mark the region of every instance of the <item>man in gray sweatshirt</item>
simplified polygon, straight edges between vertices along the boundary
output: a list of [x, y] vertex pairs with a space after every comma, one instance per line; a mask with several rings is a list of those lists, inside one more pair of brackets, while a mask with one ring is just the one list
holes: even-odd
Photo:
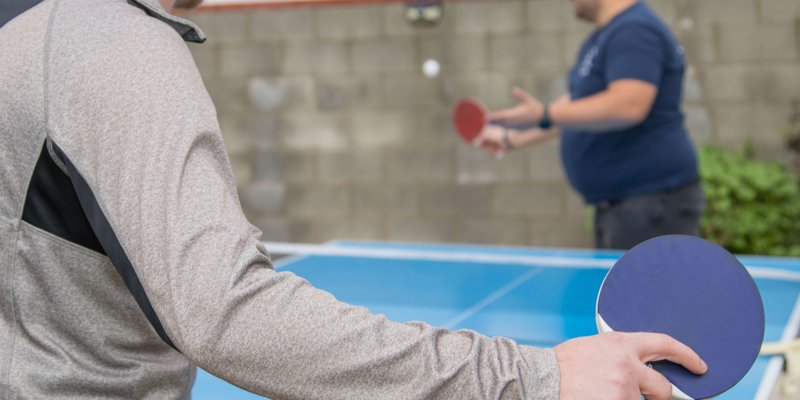
[[188, 399], [197, 365], [242, 388], [277, 399], [525, 399], [587, 398], [599, 395], [612, 399], [638, 399], [642, 392], [659, 399], [669, 397], [670, 383], [642, 363], [667, 357], [701, 374], [706, 367], [695, 353], [666, 336], [649, 334], [610, 334], [569, 341], [551, 350], [526, 347], [504, 338], [488, 338], [471, 331], [446, 331], [421, 323], [395, 323], [360, 307], [344, 304], [291, 273], [275, 271], [257, 230], [243, 216], [213, 106], [184, 41], [202, 42], [206, 37], [194, 24], [167, 13], [171, 0], [46, 0], [0, 27], [0, 296], [0, 399]]

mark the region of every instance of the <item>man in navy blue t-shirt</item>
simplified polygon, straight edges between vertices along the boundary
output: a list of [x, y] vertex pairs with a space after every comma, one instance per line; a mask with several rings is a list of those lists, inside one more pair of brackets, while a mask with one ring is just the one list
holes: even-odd
[[[652, 237], [667, 234], [698, 234], [705, 201], [698, 175], [697, 158], [680, 109], [685, 61], [682, 47], [668, 27], [644, 1], [628, 0], [571, 0], [578, 16], [599, 26], [586, 40], [569, 75], [569, 94], [547, 105], [516, 87], [512, 92], [519, 102], [518, 106], [490, 114], [490, 120], [498, 124], [487, 127], [477, 140], [490, 153], [503, 152], [515, 147], [530, 145], [560, 135], [562, 161], [569, 181], [588, 203], [595, 206], [595, 243], [598, 248], [626, 249]], [[538, 128], [526, 130], [507, 129], [502, 126], [518, 126], [532, 123]]]

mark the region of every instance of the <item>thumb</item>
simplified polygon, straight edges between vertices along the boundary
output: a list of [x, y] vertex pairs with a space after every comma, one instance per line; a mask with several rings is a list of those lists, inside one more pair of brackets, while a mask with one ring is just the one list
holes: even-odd
[[521, 103], [526, 103], [531, 102], [536, 100], [528, 93], [519, 87], [515, 86], [512, 89], [512, 96], [516, 99]]

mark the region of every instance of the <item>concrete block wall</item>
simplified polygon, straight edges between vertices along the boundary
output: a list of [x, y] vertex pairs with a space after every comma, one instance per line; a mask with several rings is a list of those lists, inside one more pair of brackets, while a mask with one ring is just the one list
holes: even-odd
[[[544, 100], [554, 99], [566, 89], [566, 73], [582, 41], [593, 27], [576, 20], [566, 0], [468, 0], [446, 2], [445, 21], [434, 29], [411, 28], [404, 20], [402, 3], [394, 2], [360, 5], [275, 8], [188, 14], [210, 35], [207, 44], [190, 46], [216, 107], [246, 214], [263, 231], [265, 240], [317, 242], [338, 238], [432, 241], [575, 247], [592, 246], [585, 207], [565, 181], [555, 141], [495, 160], [459, 142], [450, 127], [450, 108], [462, 96], [480, 96], [492, 109], [511, 105], [510, 86], [523, 86]], [[690, 65], [685, 87], [685, 112], [695, 142], [735, 148], [752, 139], [763, 157], [782, 158], [780, 128], [791, 114], [791, 103], [800, 99], [800, 3], [796, 0], [649, 0], [682, 40]], [[430, 79], [420, 73], [423, 60], [435, 58], [443, 65], [440, 76]]]

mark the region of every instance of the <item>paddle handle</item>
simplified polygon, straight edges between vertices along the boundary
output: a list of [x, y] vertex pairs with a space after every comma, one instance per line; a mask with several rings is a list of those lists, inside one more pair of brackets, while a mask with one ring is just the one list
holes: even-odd
[[760, 355], [765, 356], [771, 356], [780, 355], [784, 356], [785, 364], [785, 374], [781, 386], [783, 394], [795, 399], [797, 395], [800, 395], [800, 338], [793, 341], [783, 343], [779, 342], [765, 343], [761, 347]]

